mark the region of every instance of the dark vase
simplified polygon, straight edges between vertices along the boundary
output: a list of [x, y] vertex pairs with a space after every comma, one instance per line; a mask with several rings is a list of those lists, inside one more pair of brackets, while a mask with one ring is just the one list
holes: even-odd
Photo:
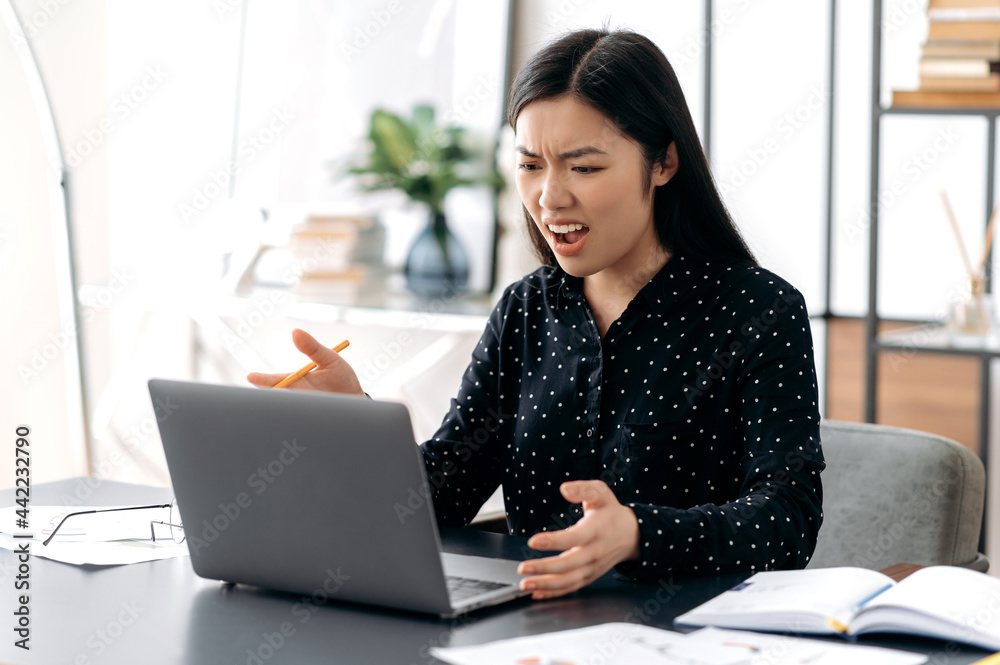
[[416, 237], [409, 251], [405, 265], [405, 273], [408, 290], [421, 297], [428, 298], [453, 297], [464, 292], [467, 288], [469, 275], [469, 262], [468, 257], [458, 238], [448, 228], [444, 214], [440, 212], [432, 212], [427, 227]]

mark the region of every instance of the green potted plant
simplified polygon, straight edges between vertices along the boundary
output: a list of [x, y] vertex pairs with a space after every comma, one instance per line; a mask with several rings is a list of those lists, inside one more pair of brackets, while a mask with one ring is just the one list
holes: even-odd
[[369, 152], [349, 168], [348, 173], [358, 176], [364, 190], [398, 189], [411, 200], [424, 205], [428, 211], [428, 224], [415, 240], [407, 256], [405, 271], [408, 287], [417, 294], [429, 297], [441, 295], [446, 292], [462, 292], [467, 286], [469, 270], [468, 258], [458, 239], [450, 230], [444, 212], [444, 202], [448, 192], [457, 187], [480, 184], [488, 184], [498, 188], [502, 183], [499, 173], [486, 160], [482, 150], [471, 149], [464, 127], [436, 125], [434, 107], [427, 105], [416, 105], [408, 119], [382, 109], [373, 110], [368, 136]]

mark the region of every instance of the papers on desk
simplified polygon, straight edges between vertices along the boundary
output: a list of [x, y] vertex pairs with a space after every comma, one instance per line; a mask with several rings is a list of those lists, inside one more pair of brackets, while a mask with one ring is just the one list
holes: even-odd
[[895, 650], [741, 631], [706, 628], [687, 634], [627, 623], [609, 623], [601, 625], [528, 637], [508, 639], [475, 646], [431, 648], [431, 655], [452, 665], [583, 665], [598, 661], [607, 665], [677, 665], [681, 663], [696, 663], [700, 665], [788, 665], [803, 663], [814, 665], [831, 665], [849, 662], [853, 665], [919, 665], [927, 662], [928, 656]]
[[[23, 533], [23, 529], [15, 529], [17, 506], [0, 508], [0, 549], [16, 550], [21, 543], [30, 542], [30, 555], [77, 565], [121, 565], [188, 555], [187, 544], [176, 544], [170, 537], [169, 527], [158, 526], [156, 542], [151, 539], [151, 521], [169, 522], [170, 513], [166, 508], [94, 513], [73, 516], [60, 527], [56, 535], [48, 545], [42, 544], [66, 514], [89, 509], [86, 507], [46, 506], [30, 506], [31, 539], [14, 538], [14, 534]], [[101, 510], [120, 506], [100, 506]]]

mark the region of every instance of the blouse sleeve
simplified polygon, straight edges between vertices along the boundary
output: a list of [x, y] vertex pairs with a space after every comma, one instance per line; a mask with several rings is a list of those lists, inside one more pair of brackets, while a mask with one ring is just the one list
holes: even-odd
[[742, 447], [741, 468], [743, 479], [738, 500], [722, 505], [701, 505], [686, 509], [630, 503], [639, 521], [641, 558], [618, 565], [617, 572], [633, 577], [657, 577], [669, 572], [710, 574], [742, 570], [788, 569], [804, 567], [812, 555], [822, 518], [822, 493], [820, 473], [825, 466], [820, 446], [817, 386], [809, 321], [802, 296], [787, 284], [779, 289], [771, 310], [750, 322], [745, 350], [735, 368], [739, 403], [730, 405], [740, 416], [736, 445]]
[[439, 524], [443, 526], [466, 526], [501, 483], [501, 472], [499, 435], [503, 423], [498, 401], [499, 361], [499, 338], [508, 291], [493, 311], [463, 376], [457, 396], [450, 401], [450, 408], [433, 437], [421, 445], [433, 503]]

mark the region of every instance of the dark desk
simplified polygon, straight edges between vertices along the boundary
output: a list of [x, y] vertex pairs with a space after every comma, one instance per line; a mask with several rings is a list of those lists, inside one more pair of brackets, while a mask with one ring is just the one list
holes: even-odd
[[[33, 557], [30, 563], [31, 651], [14, 648], [13, 615], [19, 593], [14, 587], [17, 565], [16, 554], [0, 549], [0, 613], [6, 625], [0, 625], [0, 662], [14, 664], [191, 664], [357, 663], [362, 665], [437, 663], [427, 652], [433, 646], [478, 644], [496, 639], [581, 627], [605, 622], [632, 621], [669, 629], [674, 617], [741, 581], [742, 575], [705, 578], [674, 578], [652, 586], [628, 583], [606, 576], [585, 590], [562, 600], [534, 602], [527, 599], [451, 621], [339, 603], [309, 607], [297, 597], [242, 587], [230, 587], [194, 576], [188, 557], [116, 567], [84, 568]], [[170, 490], [81, 479], [34, 486], [31, 499], [33, 505], [65, 504], [70, 497], [92, 505], [143, 503], [170, 499]], [[446, 550], [464, 553], [521, 558], [525, 539], [470, 531], [450, 531], [443, 534]], [[890, 638], [862, 642], [930, 653], [934, 665], [971, 663], [986, 655], [982, 652], [926, 639]], [[12, 505], [13, 490], [0, 491], [0, 506]]]

